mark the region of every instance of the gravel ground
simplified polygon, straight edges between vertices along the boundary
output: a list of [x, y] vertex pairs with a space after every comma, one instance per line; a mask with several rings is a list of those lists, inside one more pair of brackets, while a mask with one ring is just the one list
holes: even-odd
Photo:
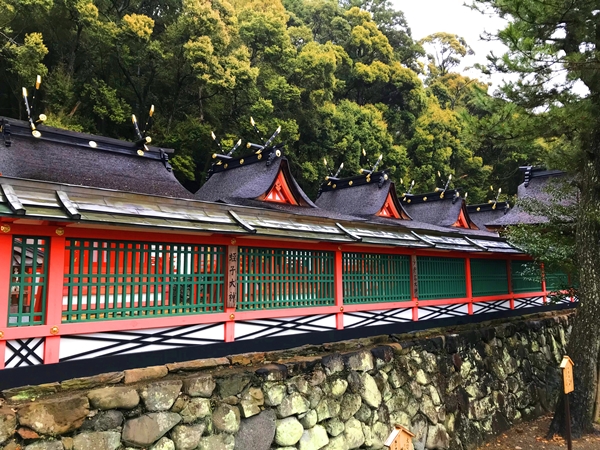
[[[556, 436], [551, 439], [546, 439], [546, 435], [552, 416], [545, 416], [535, 421], [521, 424], [479, 448], [479, 450], [528, 450], [532, 449], [541, 450], [563, 450], [567, 449], [567, 443], [562, 437]], [[596, 433], [584, 436], [582, 438], [573, 440], [573, 450], [600, 450], [600, 428]]]

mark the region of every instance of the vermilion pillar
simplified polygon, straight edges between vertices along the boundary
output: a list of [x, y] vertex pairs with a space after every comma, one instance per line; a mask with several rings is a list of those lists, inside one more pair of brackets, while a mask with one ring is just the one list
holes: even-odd
[[8, 324], [8, 315], [10, 299], [10, 284], [11, 272], [12, 250], [12, 241], [13, 237], [11, 234], [7, 234], [10, 229], [9, 225], [3, 225], [0, 234], [0, 331], [1, 335], [0, 340], [0, 369], [4, 369], [5, 359], [5, 354], [6, 342], [4, 338], [5, 331]]
[[344, 311], [343, 302], [343, 255], [341, 250], [335, 251], [334, 268], [334, 293], [335, 305], [339, 311], [336, 314], [336, 329], [340, 330], [344, 328], [343, 319], [343, 309]]
[[62, 312], [65, 257], [65, 241], [63, 228], [57, 228], [56, 235], [50, 238], [50, 254], [48, 260], [48, 271], [46, 309], [46, 319], [45, 324], [48, 328], [49, 334], [46, 338], [44, 346], [44, 364], [55, 363], [59, 362], [60, 338], [60, 328], [62, 320]]
[[514, 295], [512, 287], [512, 266], [511, 261], [509, 258], [506, 262], [507, 268], [507, 276], [508, 290], [510, 297], [510, 309], [514, 309], [515, 307]]
[[473, 314], [473, 301], [472, 288], [471, 265], [471, 260], [468, 256], [465, 260], [466, 287], [466, 291], [468, 302], [468, 314], [471, 315]]
[[541, 274], [541, 282], [543, 294], [543, 303], [546, 304], [547, 302], [547, 295], [546, 284], [545, 269], [544, 264], [540, 264]]

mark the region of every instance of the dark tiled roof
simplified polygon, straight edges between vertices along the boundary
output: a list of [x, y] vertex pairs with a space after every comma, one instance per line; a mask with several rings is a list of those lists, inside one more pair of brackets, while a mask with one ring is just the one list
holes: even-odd
[[[11, 178], [6, 176], [3, 180], [2, 187], [9, 186], [12, 197], [8, 198], [0, 188], [0, 217], [13, 217], [54, 221], [65, 223], [97, 224], [104, 227], [124, 227], [137, 230], [148, 229], [175, 231], [182, 234], [200, 232], [258, 236], [271, 239], [295, 239], [344, 244], [366, 244], [396, 247], [477, 252], [497, 252], [519, 254], [519, 250], [509, 245], [505, 240], [491, 234], [478, 231], [449, 228], [432, 231], [408, 229], [397, 225], [400, 221], [391, 221], [387, 224], [358, 220], [341, 220], [300, 214], [297, 210], [311, 213], [322, 210], [318, 208], [298, 208], [293, 214], [279, 210], [205, 202], [194, 200], [169, 198], [86, 187]], [[22, 207], [22, 213], [14, 212], [15, 201]], [[412, 225], [413, 221], [401, 221]]]
[[[271, 158], [271, 152], [265, 152], [260, 160], [256, 160], [257, 154], [233, 159], [231, 163], [234, 167], [223, 170], [214, 171], [207, 181], [194, 196], [198, 200], [236, 204], [245, 204], [247, 200], [255, 200], [269, 192], [281, 170], [294, 197], [299, 203], [298, 208], [306, 207], [311, 208], [317, 208], [314, 204], [306, 195], [297, 183], [291, 173], [287, 159], [279, 155]], [[265, 207], [271, 207], [276, 203], [262, 202]], [[240, 166], [239, 161], [245, 161]]]
[[140, 148], [134, 143], [42, 126], [37, 127], [42, 134], [41, 138], [33, 138], [27, 122], [0, 118], [10, 125], [10, 147], [5, 146], [0, 136], [0, 173], [4, 176], [109, 189], [146, 194], [185, 198], [191, 198], [192, 194], [180, 184], [171, 171], [165, 156], [173, 150], [150, 147], [141, 157], [136, 151]]
[[406, 195], [400, 201], [413, 220], [427, 223], [442, 227], [451, 227], [459, 219], [461, 210], [469, 223], [473, 223], [469, 217], [464, 199], [455, 197], [459, 193], [455, 190], [448, 190], [444, 192], [441, 191], [432, 193], [413, 195]]
[[547, 217], [533, 215], [523, 210], [519, 203], [519, 199], [525, 199], [532, 198], [542, 202], [552, 202], [551, 195], [545, 190], [553, 183], [563, 179], [564, 172], [539, 169], [531, 172], [530, 176], [518, 187], [518, 199], [516, 205], [506, 214], [492, 222], [488, 223], [489, 227], [496, 228], [521, 224], [535, 224], [544, 223], [548, 221]]
[[495, 221], [502, 217], [510, 211], [510, 207], [508, 203], [504, 202], [499, 202], [495, 203], [489, 203], [473, 205], [468, 205], [467, 210], [471, 219], [477, 226], [481, 230], [485, 230], [487, 224]]
[[382, 183], [376, 181], [362, 184], [358, 182], [354, 182], [351, 186], [347, 186], [348, 180], [355, 181], [359, 181], [365, 178], [365, 176], [360, 176], [338, 181], [336, 189], [323, 189], [320, 195], [315, 202], [318, 207], [325, 210], [336, 211], [345, 214], [364, 217], [369, 217], [374, 216], [382, 209], [389, 194], [391, 194], [399, 213], [408, 216], [397, 199], [395, 187], [394, 183], [389, 180], [382, 180]]

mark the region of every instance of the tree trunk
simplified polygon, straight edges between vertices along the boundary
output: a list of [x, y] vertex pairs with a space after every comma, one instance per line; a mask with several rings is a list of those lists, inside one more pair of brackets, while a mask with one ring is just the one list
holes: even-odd
[[[591, 430], [595, 415], [596, 393], [598, 382], [598, 368], [600, 345], [600, 185], [597, 180], [600, 173], [600, 125], [590, 142], [583, 146], [587, 161], [581, 169], [580, 176], [581, 195], [577, 218], [576, 244], [580, 274], [579, 305], [566, 351], [574, 362], [574, 374], [575, 390], [570, 396], [570, 402], [573, 436], [578, 437]], [[550, 427], [550, 433], [559, 433], [564, 435], [565, 427], [564, 404], [562, 394]]]

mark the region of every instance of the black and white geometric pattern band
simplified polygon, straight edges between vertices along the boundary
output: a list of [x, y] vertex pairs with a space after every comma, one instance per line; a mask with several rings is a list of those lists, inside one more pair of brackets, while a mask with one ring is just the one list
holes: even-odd
[[5, 368], [11, 368], [38, 365], [43, 364], [43, 358], [45, 338], [31, 338], [27, 339], [6, 340], [5, 359]]
[[418, 311], [419, 321], [426, 320], [430, 320], [454, 317], [458, 317], [468, 315], [468, 306], [465, 304], [453, 304], [451, 305], [431, 306], [423, 307], [419, 306]]
[[277, 318], [267, 319], [260, 319], [248, 321], [240, 321], [235, 323], [235, 340], [247, 340], [261, 338], [280, 336], [285, 336], [315, 332], [336, 330], [336, 317], [334, 313], [329, 315], [319, 315], [300, 317]]
[[224, 342], [224, 323], [182, 326], [178, 327], [148, 329], [118, 332], [112, 332], [65, 336], [61, 337], [59, 357], [61, 362], [72, 360], [94, 358], [104, 356], [110, 356], [162, 350]]
[[473, 314], [481, 314], [497, 312], [503, 311], [507, 311], [511, 309], [510, 304], [510, 300], [497, 300], [499, 301], [478, 302], [473, 303]]
[[519, 309], [535, 307], [544, 306], [543, 297], [539, 296], [537, 297], [523, 298], [519, 298], [514, 300], [514, 309]]
[[412, 308], [400, 308], [402, 309], [350, 312], [344, 313], [344, 329], [393, 324], [412, 322]]

